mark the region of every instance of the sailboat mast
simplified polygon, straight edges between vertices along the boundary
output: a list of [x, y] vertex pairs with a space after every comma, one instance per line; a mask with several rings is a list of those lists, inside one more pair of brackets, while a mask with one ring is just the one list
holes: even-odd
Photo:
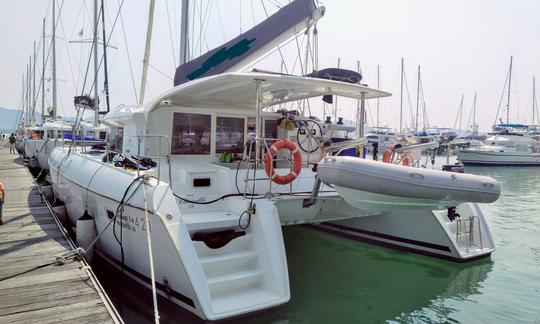
[[[103, 51], [104, 73], [104, 87], [106, 103], [106, 112], [110, 111], [109, 89], [108, 82], [108, 75], [107, 52], [107, 47], [105, 26], [104, 9], [104, 0], [101, 0], [101, 5], [102, 27], [103, 47]], [[99, 116], [99, 109], [97, 109], [98, 114]]]
[[17, 127], [20, 127], [23, 120], [24, 113], [25, 91], [24, 76], [24, 72], [22, 75], [22, 79], [21, 96], [21, 112]]
[[532, 113], [532, 123], [534, 126], [535, 122], [535, 107], [536, 99], [535, 82], [535, 77], [533, 77], [533, 96]]
[[99, 123], [99, 103], [98, 80], [98, 33], [98, 4], [97, 0], [94, 0], [94, 15], [93, 19], [94, 25], [93, 44], [94, 78], [94, 117], [95, 119], [94, 124], [97, 126]]
[[24, 78], [25, 82], [23, 82], [24, 86], [24, 127], [25, 129], [28, 125], [28, 74], [29, 76], [28, 69], [29, 67], [27, 63], [26, 74], [26, 78]]
[[143, 104], [144, 100], [145, 91], [149, 57], [150, 53], [150, 49], [152, 33], [153, 23], [154, 10], [155, 0], [151, 0], [149, 7], [149, 14], [147, 30], [145, 50], [143, 62], [143, 69], [141, 83], [140, 93], [139, 104]]
[[183, 0], [181, 6], [181, 28], [180, 41], [179, 64], [182, 65], [188, 62], [188, 41], [189, 11], [189, 0]]
[[27, 127], [31, 126], [31, 116], [30, 118], [31, 110], [31, 75], [32, 57], [30, 55], [29, 59], [29, 62], [27, 70], [27, 118], [26, 116]]
[[399, 117], [400, 121], [399, 134], [402, 135], [402, 131], [403, 117], [402, 119], [403, 111], [403, 91], [404, 71], [404, 60], [405, 59], [401, 58], [401, 73], [400, 92], [400, 112]]
[[475, 132], [476, 128], [476, 106], [477, 94], [475, 91], [473, 102], [473, 126], [473, 136], [476, 136]]
[[[361, 101], [361, 99], [358, 99], [357, 102], [356, 124], [356, 133], [357, 137], [362, 138], [364, 135], [364, 114], [363, 107]], [[357, 72], [360, 73], [360, 61], [357, 61]]]
[[52, 111], [52, 118], [56, 120], [57, 108], [57, 98], [56, 81], [57, 83], [56, 76], [56, 47], [55, 42], [56, 44], [55, 31], [56, 24], [55, 11], [55, 4], [56, 0], [53, 0], [52, 11], [52, 71], [53, 77], [52, 84]]
[[512, 70], [513, 56], [510, 57], [509, 77], [508, 87], [507, 106], [507, 115], [506, 122], [509, 123], [509, 118], [510, 100], [511, 83], [512, 77]]
[[34, 51], [33, 52], [33, 62], [32, 89], [32, 126], [35, 126], [35, 117], [36, 97], [36, 43], [34, 40], [33, 47]]
[[[380, 103], [379, 98], [377, 98], [377, 102], [376, 119], [376, 126], [379, 127], [379, 115]], [[377, 88], [379, 91], [380, 87], [380, 67], [381, 66], [377, 65]]]
[[43, 20], [42, 45], [42, 68], [41, 87], [42, 85], [41, 94], [41, 124], [42, 126], [45, 120], [45, 98], [44, 100], [45, 92], [45, 17]]
[[463, 107], [464, 95], [462, 95], [460, 103], [459, 114], [459, 131], [461, 134], [462, 127], [462, 123]]
[[[338, 96], [336, 95], [333, 102], [334, 108], [333, 106], [334, 110], [333, 112], [334, 114], [334, 121], [337, 122], [337, 112]], [[337, 66], [338, 70], [340, 67], [340, 59], [338, 56]]]
[[418, 132], [419, 114], [419, 103], [420, 85], [420, 66], [418, 66], [417, 79], [417, 87], [416, 106], [415, 125], [415, 132]]

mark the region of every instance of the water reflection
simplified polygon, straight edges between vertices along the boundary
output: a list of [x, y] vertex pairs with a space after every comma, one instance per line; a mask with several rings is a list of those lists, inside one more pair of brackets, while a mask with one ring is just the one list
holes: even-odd
[[[287, 305], [249, 317], [234, 320], [235, 323], [314, 323], [379, 322], [388, 320], [405, 321], [426, 317], [431, 320], [447, 317], [454, 309], [439, 301], [446, 299], [462, 300], [480, 292], [482, 283], [486, 278], [492, 267], [492, 262], [486, 261], [463, 265], [412, 254], [399, 252], [344, 239], [304, 226], [283, 228], [289, 267], [292, 300]], [[103, 272], [107, 273], [107, 281], [102, 283], [110, 290], [119, 309], [127, 322], [152, 322], [151, 296], [136, 285], [124, 283], [117, 274], [100, 265], [97, 270], [103, 277]], [[165, 301], [161, 301], [160, 310], [162, 322], [202, 322], [192, 315]], [[432, 314], [424, 310], [430, 309]]]

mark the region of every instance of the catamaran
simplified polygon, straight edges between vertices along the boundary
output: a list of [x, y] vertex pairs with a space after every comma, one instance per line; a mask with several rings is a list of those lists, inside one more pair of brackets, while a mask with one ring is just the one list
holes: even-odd
[[[110, 128], [106, 150], [95, 149], [84, 152], [57, 146], [49, 156], [50, 176], [55, 197], [64, 202], [72, 226], [91, 220], [96, 228], [95, 253], [142, 285], [157, 292], [161, 296], [205, 319], [220, 320], [270, 308], [286, 303], [290, 298], [289, 277], [281, 226], [335, 222], [359, 218], [384, 218], [379, 227], [382, 231], [400, 227], [403, 241], [409, 244], [416, 239], [426, 250], [463, 261], [489, 256], [495, 248], [480, 207], [464, 199], [442, 199], [441, 203], [396, 213], [384, 209], [376, 211], [343, 197], [329, 178], [319, 178], [318, 166], [322, 156], [330, 159], [335, 155], [356, 150], [364, 143], [362, 118], [357, 119], [355, 129], [360, 138], [345, 138], [350, 126], [318, 122], [314, 119], [276, 108], [283, 104], [325, 96], [339, 96], [358, 100], [357, 116], [363, 116], [366, 100], [390, 96], [388, 92], [360, 85], [361, 76], [353, 74], [355, 82], [337, 81], [317, 73], [307, 76], [251, 72], [224, 72], [219, 65], [224, 62], [230, 68], [238, 64], [243, 54], [263, 53], [271, 40], [244, 34], [221, 47], [179, 67], [175, 77], [175, 87], [143, 105], [121, 106], [111, 111], [101, 122]], [[285, 39], [284, 34], [312, 23], [324, 11], [311, 1], [301, 0], [290, 3], [268, 19], [273, 23], [287, 21], [272, 39]], [[494, 179], [469, 175], [473, 187], [484, 181], [489, 188], [480, 202], [495, 200], [501, 190]], [[228, 60], [218, 60], [224, 51], [246, 45], [248, 50]], [[447, 182], [462, 176], [444, 173]]]

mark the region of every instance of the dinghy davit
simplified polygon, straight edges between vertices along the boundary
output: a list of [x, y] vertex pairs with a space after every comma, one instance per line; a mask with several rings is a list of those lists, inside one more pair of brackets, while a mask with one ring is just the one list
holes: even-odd
[[317, 166], [319, 179], [325, 183], [333, 186], [346, 202], [355, 207], [363, 210], [376, 213], [401, 209], [421, 208], [432, 209], [440, 209], [454, 207], [463, 202], [484, 203], [490, 203], [497, 200], [501, 191], [500, 183], [490, 177], [441, 171], [421, 168], [415, 168], [399, 165], [343, 156], [333, 156], [322, 159]]

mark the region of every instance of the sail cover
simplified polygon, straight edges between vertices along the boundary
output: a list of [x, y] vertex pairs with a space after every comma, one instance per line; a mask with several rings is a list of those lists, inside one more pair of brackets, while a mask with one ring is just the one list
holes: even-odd
[[178, 67], [175, 74], [174, 86], [203, 77], [218, 74], [229, 71], [233, 71], [255, 60], [296, 33], [308, 27], [324, 15], [324, 7], [317, 8], [313, 0], [295, 0], [288, 4], [264, 21], [223, 45], [214, 49], [195, 59]]

